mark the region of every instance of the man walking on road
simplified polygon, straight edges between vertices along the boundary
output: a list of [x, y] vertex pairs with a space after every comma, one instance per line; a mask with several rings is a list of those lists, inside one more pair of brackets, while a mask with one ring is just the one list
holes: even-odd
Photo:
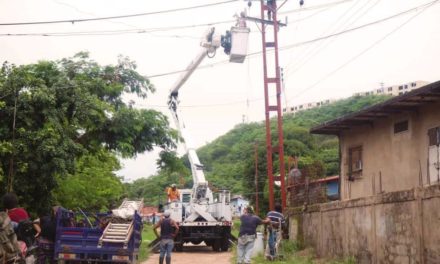
[[157, 230], [160, 226], [160, 249], [159, 264], [163, 264], [165, 258], [167, 264], [171, 264], [171, 253], [173, 249], [174, 245], [174, 238], [178, 233], [179, 228], [175, 221], [170, 218], [170, 212], [164, 212], [163, 215], [164, 216], [154, 227], [154, 232], [157, 238], [159, 235]]
[[239, 264], [243, 263], [246, 264], [251, 263], [251, 257], [254, 244], [256, 237], [256, 229], [258, 225], [270, 223], [269, 219], [262, 220], [257, 216], [253, 215], [253, 208], [249, 205], [245, 210], [244, 214], [240, 217], [241, 223], [238, 240], [237, 249], [237, 263]]

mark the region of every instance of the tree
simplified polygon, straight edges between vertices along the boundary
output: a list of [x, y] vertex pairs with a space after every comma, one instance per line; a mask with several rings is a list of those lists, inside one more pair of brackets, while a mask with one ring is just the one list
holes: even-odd
[[103, 210], [114, 209], [116, 203], [124, 193], [124, 188], [119, 178], [114, 175], [113, 171], [120, 169], [118, 159], [110, 152], [104, 150], [93, 155], [84, 155], [76, 161], [76, 165], [75, 174], [57, 178], [58, 187], [54, 191], [54, 202], [62, 205], [67, 208], [89, 210], [98, 211]]
[[[22, 204], [35, 211], [42, 209], [53, 202], [52, 192], [59, 184], [76, 173], [79, 164], [89, 157], [96, 155], [107, 155], [107, 163], [111, 160], [110, 155], [119, 155], [125, 157], [132, 157], [139, 153], [152, 150], [155, 145], [168, 150], [174, 148], [178, 138], [176, 131], [169, 128], [167, 118], [161, 113], [151, 110], [139, 110], [123, 102], [123, 94], [135, 94], [141, 98], [146, 98], [149, 93], [154, 92], [154, 87], [148, 80], [136, 71], [136, 64], [127, 58], [120, 57], [117, 64], [102, 66], [90, 59], [87, 53], [79, 53], [72, 58], [66, 58], [59, 61], [41, 61], [35, 64], [16, 66], [5, 62], [0, 71], [0, 127], [0, 167], [3, 174], [1, 185], [13, 190], [23, 199]], [[90, 161], [89, 165], [99, 164]]]

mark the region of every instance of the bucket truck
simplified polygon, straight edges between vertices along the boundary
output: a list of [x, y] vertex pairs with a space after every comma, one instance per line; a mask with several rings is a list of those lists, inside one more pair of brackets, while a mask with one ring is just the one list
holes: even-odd
[[[226, 53], [230, 55], [230, 62], [244, 62], [247, 50], [247, 42], [249, 30], [244, 23], [237, 23], [237, 27], [233, 27], [223, 36], [217, 35], [214, 28], [209, 29], [205, 35], [201, 43], [201, 50], [175, 83], [170, 90], [168, 105], [181, 137], [184, 139], [184, 146], [190, 162], [193, 182], [193, 186], [190, 195], [189, 201], [183, 197], [178, 201], [170, 202], [167, 206], [165, 210], [170, 212], [172, 219], [178, 223], [179, 227], [179, 232], [175, 240], [175, 244], [176, 250], [182, 251], [184, 243], [198, 244], [204, 241], [206, 245], [212, 246], [214, 251], [227, 251], [230, 243], [232, 220], [232, 212], [230, 204], [230, 194], [229, 190], [218, 190], [215, 192], [210, 188], [204, 174], [203, 167], [196, 153], [196, 149], [189, 136], [182, 119], [178, 112], [178, 108], [179, 102], [178, 97], [180, 89], [200, 64], [206, 56], [212, 57], [220, 46], [224, 47]], [[182, 197], [186, 192], [181, 192]]]

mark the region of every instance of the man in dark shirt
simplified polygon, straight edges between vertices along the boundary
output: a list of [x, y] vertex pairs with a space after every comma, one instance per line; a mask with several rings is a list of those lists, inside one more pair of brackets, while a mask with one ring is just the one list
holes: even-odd
[[174, 237], [178, 235], [179, 228], [175, 221], [170, 218], [170, 212], [164, 212], [163, 215], [164, 216], [154, 227], [154, 232], [157, 238], [159, 235], [157, 230], [160, 226], [160, 238], [161, 240], [160, 245], [160, 249], [159, 264], [163, 264], [164, 256], [166, 260], [166, 264], [171, 264], [171, 253], [173, 249], [174, 245]]
[[241, 264], [242, 263], [246, 264], [251, 262], [250, 260], [255, 240], [256, 236], [256, 229], [258, 225], [270, 223], [269, 219], [262, 220], [257, 216], [253, 215], [253, 208], [249, 205], [245, 210], [244, 214], [240, 217], [241, 223], [238, 240], [237, 249], [237, 263]]
[[270, 220], [270, 224], [268, 227], [269, 236], [268, 240], [268, 244], [266, 248], [265, 255], [267, 259], [273, 260], [276, 256], [277, 252], [277, 246], [282, 238], [282, 228], [285, 223], [285, 219], [283, 214], [282, 213], [282, 207], [281, 205], [277, 203], [274, 208], [276, 210], [268, 212], [267, 216], [266, 217]]

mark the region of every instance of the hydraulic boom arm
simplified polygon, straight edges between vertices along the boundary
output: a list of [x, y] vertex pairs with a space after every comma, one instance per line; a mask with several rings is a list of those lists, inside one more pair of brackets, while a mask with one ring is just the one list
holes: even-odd
[[214, 28], [211, 28], [206, 34], [204, 39], [201, 43], [202, 49], [188, 66], [170, 90], [168, 105], [181, 136], [185, 140], [184, 145], [190, 162], [194, 186], [193, 187], [193, 199], [199, 200], [203, 200], [208, 198], [210, 192], [208, 186], [208, 184], [205, 178], [203, 170], [203, 165], [201, 164], [197, 155], [195, 147], [186, 131], [183, 121], [179, 119], [179, 116], [177, 112], [178, 104], [179, 104], [178, 95], [179, 90], [188, 79], [203, 60], [207, 56], [210, 54], [214, 54], [216, 50], [221, 44], [221, 37], [214, 34]]

